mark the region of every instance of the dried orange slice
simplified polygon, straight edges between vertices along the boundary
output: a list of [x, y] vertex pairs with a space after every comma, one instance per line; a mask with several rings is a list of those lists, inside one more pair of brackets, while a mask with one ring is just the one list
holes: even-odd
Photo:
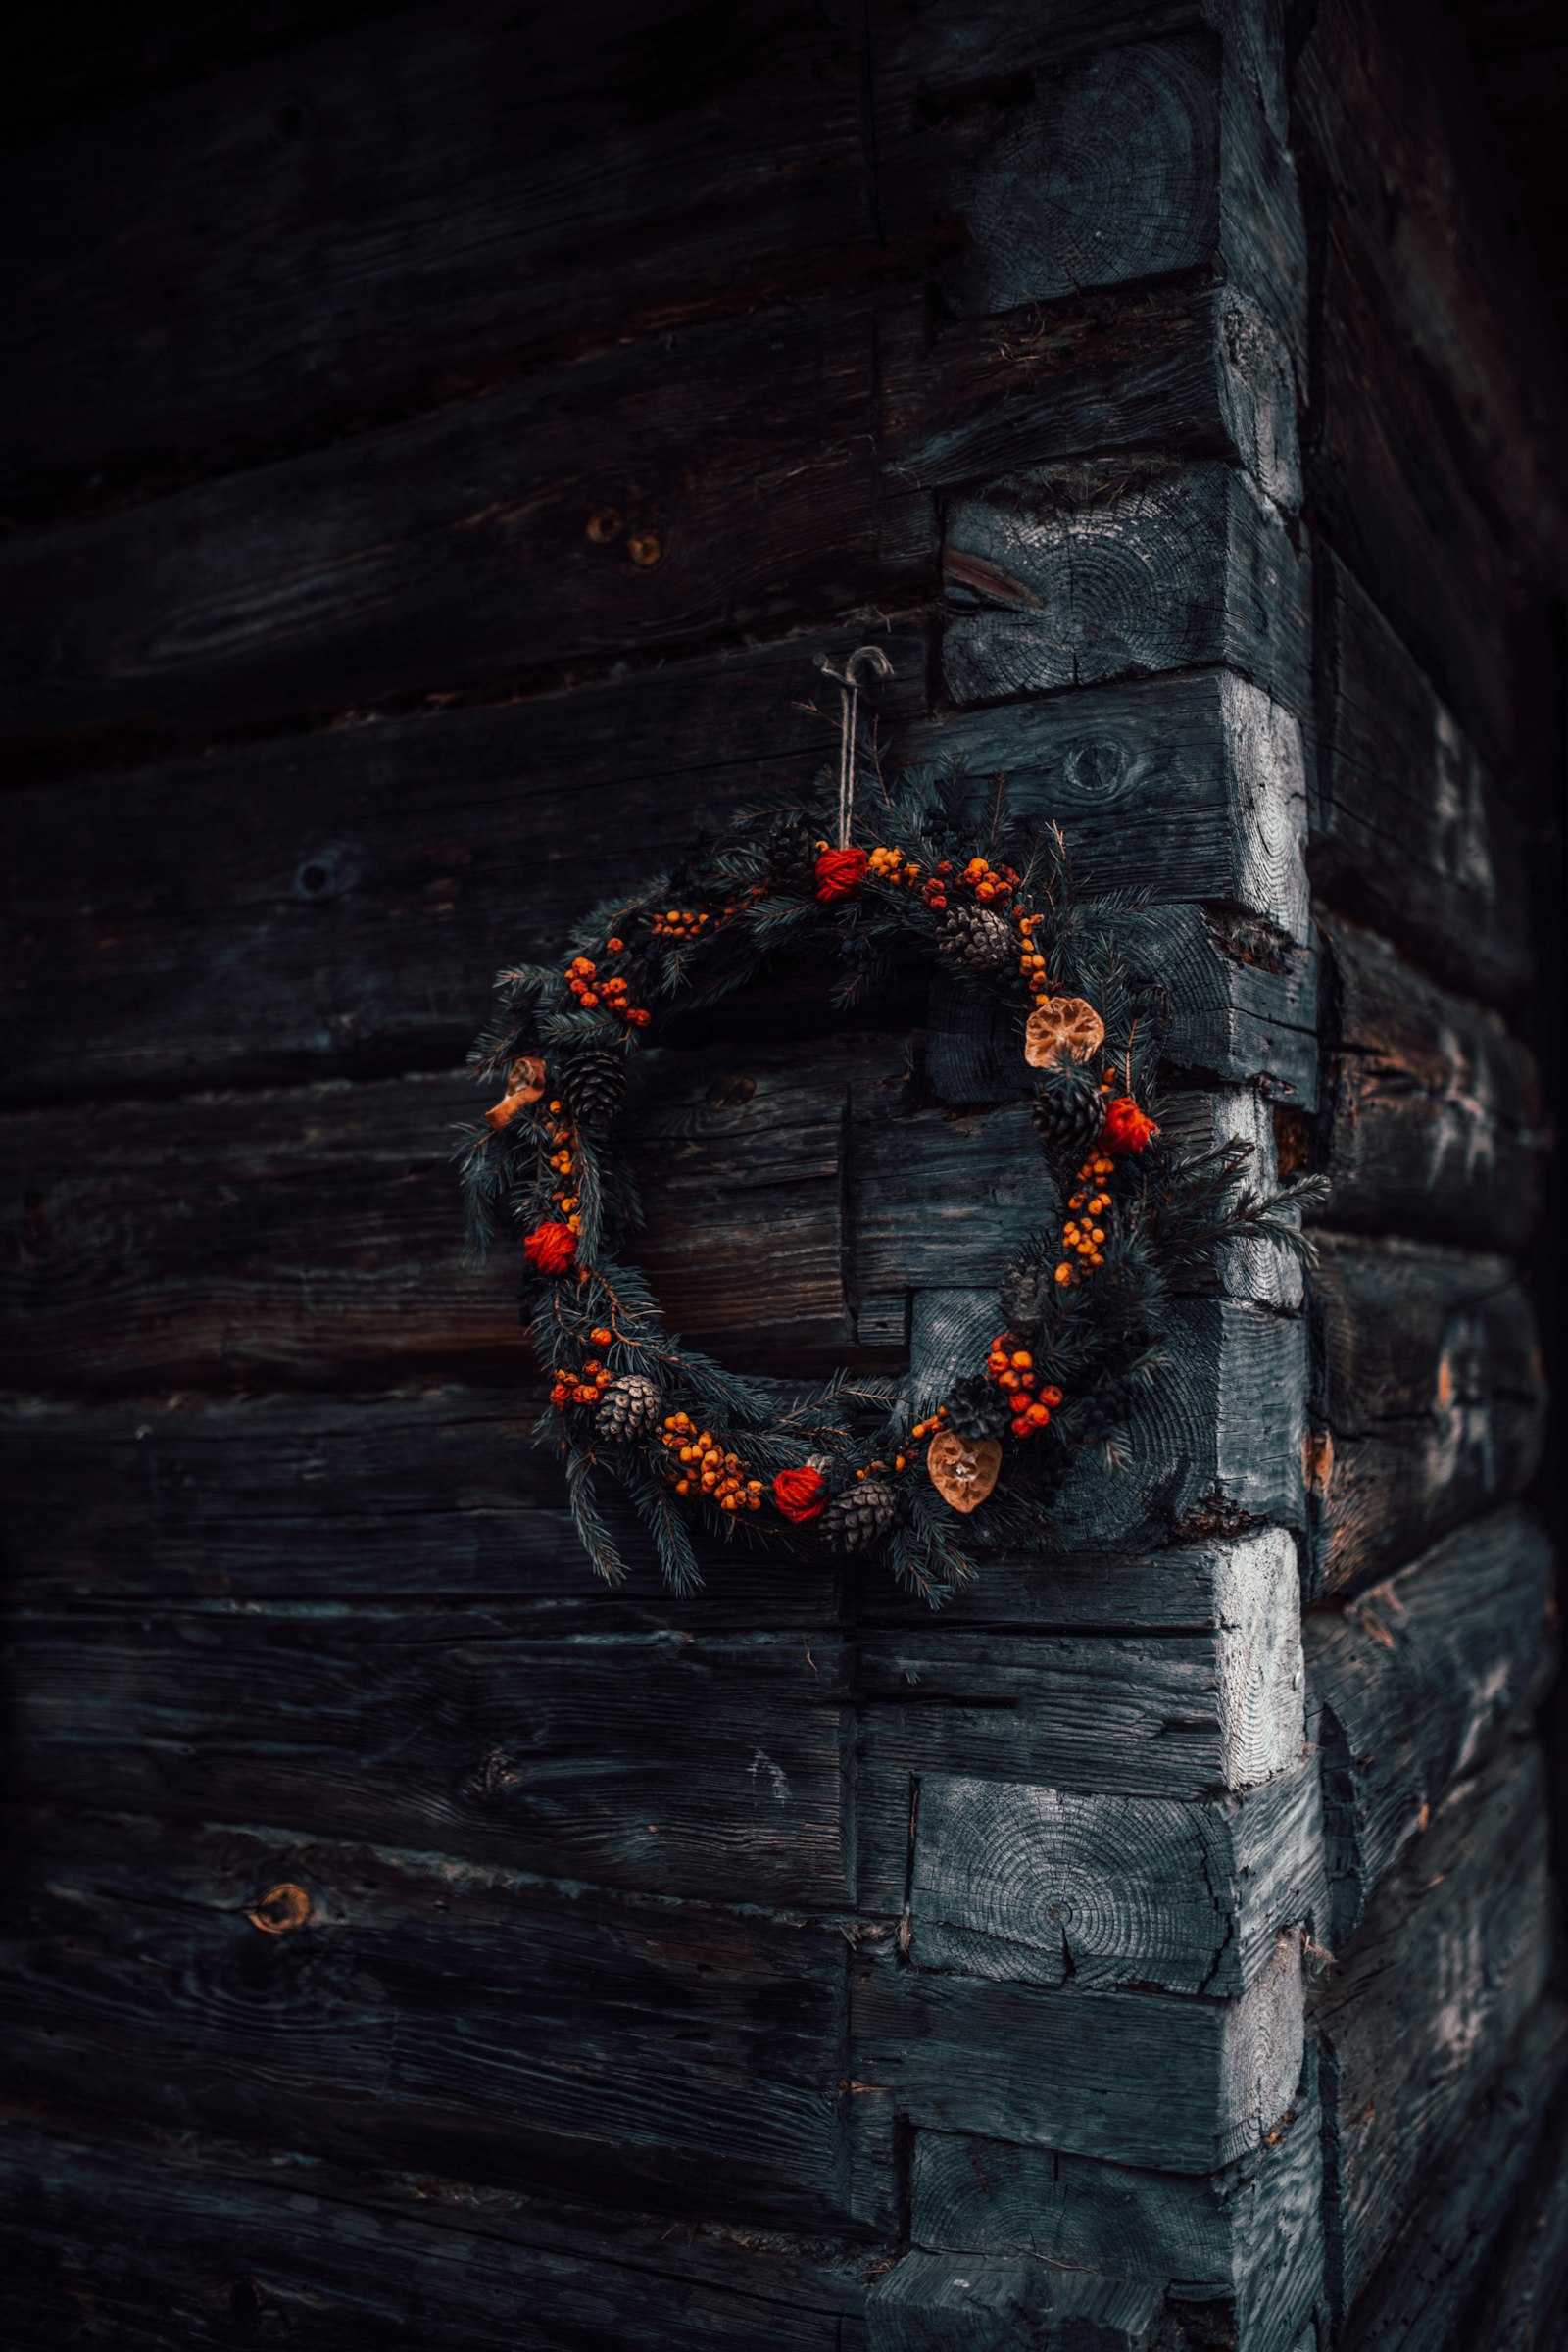
[[927, 1455], [927, 1471], [938, 1492], [949, 1505], [963, 1514], [969, 1514], [989, 1496], [997, 1483], [1004, 1457], [1001, 1443], [993, 1438], [969, 1442], [954, 1431], [942, 1430], [932, 1440]]
[[1065, 1058], [1084, 1060], [1097, 1052], [1105, 1039], [1104, 1023], [1096, 1009], [1085, 1000], [1069, 997], [1049, 997], [1029, 1015], [1025, 1036], [1025, 1059], [1032, 1067], [1047, 1068]]

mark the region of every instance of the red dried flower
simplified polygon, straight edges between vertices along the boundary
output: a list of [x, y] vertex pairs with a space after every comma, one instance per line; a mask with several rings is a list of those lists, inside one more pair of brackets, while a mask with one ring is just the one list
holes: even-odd
[[1106, 1111], [1101, 1141], [1101, 1147], [1114, 1154], [1141, 1153], [1159, 1131], [1155, 1123], [1140, 1107], [1131, 1096], [1124, 1095], [1111, 1102]]
[[773, 1482], [774, 1499], [781, 1513], [795, 1524], [804, 1524], [821, 1514], [827, 1499], [826, 1482], [816, 1470], [808, 1466], [778, 1473]]
[[864, 882], [868, 868], [868, 854], [861, 848], [823, 851], [815, 860], [816, 896], [819, 901], [827, 903], [849, 895]]
[[561, 1222], [546, 1222], [530, 1231], [523, 1243], [524, 1255], [542, 1272], [551, 1276], [563, 1274], [572, 1264], [576, 1250], [576, 1235], [568, 1225]]

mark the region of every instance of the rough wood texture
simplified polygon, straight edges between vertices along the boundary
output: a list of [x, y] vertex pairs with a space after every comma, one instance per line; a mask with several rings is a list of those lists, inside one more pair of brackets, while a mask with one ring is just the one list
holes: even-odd
[[1475, 748], [1384, 615], [1344, 565], [1319, 547], [1314, 643], [1319, 694], [1313, 825], [1308, 854], [1313, 879], [1336, 908], [1364, 919], [1411, 949], [1453, 987], [1490, 1002], [1511, 1003], [1524, 992], [1531, 968], [1530, 943], [1519, 910], [1529, 903], [1520, 821]]
[[1343, 919], [1321, 918], [1333, 958], [1328, 990], [1335, 1047], [1327, 1088], [1330, 1114], [1324, 1165], [1333, 1187], [1329, 1211], [1337, 1227], [1396, 1232], [1465, 1243], [1484, 1235], [1492, 1248], [1516, 1250], [1528, 1240], [1540, 1210], [1545, 1143], [1534, 1058], [1494, 1012], [1437, 989], [1386, 942]]
[[1317, 1382], [1307, 1464], [1312, 1510], [1315, 1591], [1327, 1591], [1380, 1575], [1468, 1517], [1516, 1495], [1530, 1481], [1539, 1455], [1544, 1404], [1543, 1374], [1529, 1299], [1505, 1260], [1403, 1243], [1323, 1234], [1320, 1262], [1311, 1279]]
[[[813, 2228], [842, 2212], [846, 2183], [839, 2121], [846, 1948], [836, 1928], [706, 1906], [623, 1906], [504, 1870], [470, 1870], [449, 1857], [123, 1818], [41, 1821], [47, 1855], [16, 1878], [4, 1956], [11, 2028], [4, 2075], [15, 2091], [74, 2098], [89, 2083], [96, 2106], [358, 2163], [425, 2165], [542, 2192], [703, 2214], [769, 2214]], [[312, 1910], [300, 1928], [267, 1935], [247, 1916], [270, 1886], [286, 1880], [305, 1888]]]
[[1553, 1904], [1546, 1869], [1546, 1829], [1539, 1755], [1527, 1749], [1505, 1752], [1475, 1781], [1462, 1784], [1435, 1810], [1431, 1827], [1385, 1885], [1314, 2003], [1324, 2061], [1330, 2288], [1337, 2312], [1346, 2314], [1394, 2240], [1436, 2161], [1451, 2146], [1465, 2112], [1503, 2061], [1508, 2045], [1543, 1989], [1549, 1962]]
[[1307, 1927], [1323, 1908], [1318, 1775], [1314, 1764], [1281, 1775], [1248, 1793], [1202, 1803], [1094, 1794], [936, 1773], [918, 1780], [909, 1887], [909, 1956], [916, 1967], [1046, 1984], [1071, 1982], [1088, 1989], [1125, 1984], [1223, 1998], [1243, 1991], [1271, 1962], [1280, 1930]]
[[1040, 471], [1005, 480], [982, 498], [956, 499], [948, 507], [942, 556], [944, 581], [955, 614], [944, 635], [944, 678], [960, 705], [1210, 663], [1232, 665], [1298, 713], [1306, 707], [1309, 617], [1304, 566], [1276, 514], [1260, 504], [1243, 476], [1222, 465], [1120, 460]]
[[873, 2289], [866, 2306], [867, 2342], [873, 2352], [1009, 2352], [1024, 2345], [1045, 2352], [1069, 2344], [1086, 2352], [1136, 2352], [1148, 2342], [1162, 2300], [1157, 2288], [1111, 2279], [1065, 2276], [1025, 2258], [950, 2258], [916, 2250], [906, 2254]]
[[117, 2346], [149, 2347], [270, 2336], [303, 2352], [373, 2352], [387, 2344], [429, 2346], [434, 2332], [457, 2352], [491, 2352], [499, 2335], [530, 2352], [558, 2352], [563, 2341], [662, 2352], [672, 2343], [756, 2345], [758, 2352], [839, 2352], [846, 2316], [862, 2308], [867, 2249], [836, 2254], [815, 2240], [530, 2199], [509, 2189], [423, 2173], [389, 2174], [200, 2136], [187, 2130], [136, 2130], [29, 2103], [0, 2113], [8, 2320], [14, 2345], [37, 2352], [70, 2340], [86, 2311]]
[[1222, 2002], [1129, 1991], [1105, 1993], [936, 1974], [899, 1967], [893, 1931], [862, 1936], [851, 1967], [852, 2030], [867, 2104], [924, 2127], [966, 2132], [1177, 2173], [1207, 2173], [1257, 2146], [1291, 2104], [1299, 2083], [1303, 2050], [1299, 1939], [1282, 1936], [1268, 1967], [1245, 1996]]
[[[1470, 2115], [1422, 2201], [1366, 2287], [1346, 2335], [1347, 2352], [1465, 2352], [1466, 2345], [1498, 2340], [1479, 2330], [1476, 2313], [1477, 2293], [1496, 2269], [1498, 2239], [1530, 2180], [1535, 2159], [1544, 2143], [1548, 2106], [1568, 2070], [1568, 2021], [1559, 2003], [1547, 1999], [1532, 2014], [1497, 2077]], [[1538, 2331], [1537, 2344], [1551, 2340]]]
[[328, 1835], [381, 1838], [569, 1878], [723, 1899], [741, 1866], [757, 1898], [831, 1905], [849, 1892], [851, 1819], [841, 1747], [847, 1658], [833, 1632], [698, 1637], [679, 1626], [644, 1636], [574, 1634], [554, 1641], [527, 1613], [319, 1602], [149, 1608], [137, 1614], [20, 1616], [13, 1630], [15, 1784], [37, 1799], [145, 1810], [188, 1821], [261, 1822]]
[[1184, 2299], [1232, 2303], [1238, 2344], [1293, 2347], [1321, 2290], [1321, 2140], [1316, 2101], [1308, 2096], [1270, 2132], [1259, 2151], [1206, 2178], [1149, 2172], [1000, 2141], [922, 2130], [914, 2134], [910, 2228], [915, 2244], [991, 2256], [1026, 2253], [1066, 2274], [1097, 2272], [1160, 2285], [1179, 2284]]
[[1321, 1750], [1328, 1868], [1333, 1903], [1324, 1938], [1336, 1950], [1360, 1923], [1380, 1882], [1426, 1824], [1452, 1781], [1474, 1770], [1509, 1725], [1538, 1704], [1556, 1675], [1554, 1560], [1550, 1544], [1535, 1523], [1511, 1513], [1461, 1528], [1394, 1577], [1361, 1592], [1343, 1609], [1310, 1611], [1303, 1626], [1312, 1736]]

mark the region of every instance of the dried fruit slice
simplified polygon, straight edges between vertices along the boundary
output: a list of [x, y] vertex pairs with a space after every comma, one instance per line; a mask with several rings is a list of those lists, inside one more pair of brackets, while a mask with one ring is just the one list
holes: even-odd
[[1104, 1023], [1096, 1009], [1085, 1000], [1069, 997], [1049, 997], [1030, 1014], [1026, 1027], [1025, 1058], [1032, 1067], [1048, 1068], [1062, 1059], [1086, 1060], [1104, 1043]]
[[933, 1438], [927, 1455], [927, 1471], [941, 1497], [954, 1509], [968, 1515], [989, 1496], [998, 1482], [1003, 1458], [1002, 1444], [996, 1439], [968, 1441], [950, 1430], [942, 1430]]

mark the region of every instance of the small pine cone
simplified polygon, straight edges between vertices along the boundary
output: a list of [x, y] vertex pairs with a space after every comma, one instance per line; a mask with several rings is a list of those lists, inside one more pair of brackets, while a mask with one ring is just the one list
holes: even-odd
[[963, 902], [950, 906], [937, 920], [937, 940], [942, 954], [964, 969], [978, 973], [994, 972], [1017, 960], [1017, 938], [1007, 917], [993, 908]]
[[828, 1503], [818, 1522], [833, 1550], [848, 1555], [872, 1547], [888, 1536], [898, 1515], [898, 1498], [894, 1488], [883, 1478], [873, 1476], [852, 1482]]
[[662, 1396], [654, 1381], [642, 1374], [632, 1373], [619, 1376], [607, 1390], [594, 1418], [595, 1431], [601, 1438], [612, 1442], [634, 1442], [656, 1433], [662, 1419]]
[[1065, 1058], [1044, 1071], [1034, 1100], [1033, 1114], [1038, 1132], [1049, 1147], [1070, 1153], [1085, 1153], [1097, 1140], [1103, 1122], [1104, 1099], [1092, 1067], [1084, 1062]]
[[973, 1378], [958, 1385], [948, 1398], [947, 1424], [957, 1436], [970, 1442], [1002, 1437], [1009, 1426], [1013, 1408], [1008, 1395], [994, 1382], [983, 1378]]
[[614, 1046], [586, 1043], [578, 1046], [565, 1062], [561, 1077], [562, 1092], [577, 1123], [586, 1128], [601, 1128], [608, 1125], [621, 1105], [626, 1086], [625, 1052]]
[[778, 886], [810, 897], [815, 891], [816, 830], [803, 812], [789, 809], [770, 818], [763, 834], [770, 872]]

